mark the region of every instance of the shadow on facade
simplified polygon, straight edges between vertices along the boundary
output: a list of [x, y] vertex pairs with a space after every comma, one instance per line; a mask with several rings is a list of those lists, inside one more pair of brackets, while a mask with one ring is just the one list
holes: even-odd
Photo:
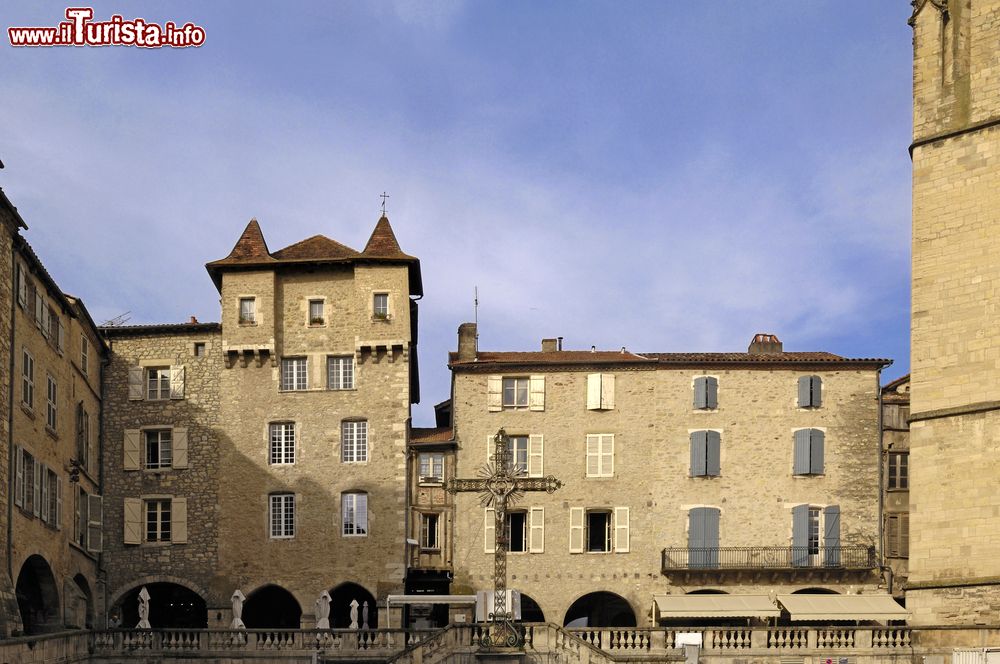
[[56, 582], [50, 566], [46, 560], [38, 555], [32, 555], [23, 564], [17, 579], [15, 592], [23, 626], [24, 634], [29, 635], [58, 631], [61, 627], [60, 604]]
[[302, 612], [298, 602], [290, 592], [277, 585], [266, 585], [252, 592], [248, 597], [244, 606], [242, 619], [248, 629], [274, 629], [299, 628]]
[[149, 622], [153, 628], [207, 628], [207, 612], [205, 600], [193, 591], [181, 585], [167, 582], [161, 582], [137, 586], [123, 595], [116, 606], [111, 609], [113, 613], [117, 610], [121, 618], [121, 628], [133, 628], [139, 623], [138, 608], [138, 596], [144, 586], [150, 595]]
[[633, 627], [637, 625], [635, 614], [630, 604], [622, 597], [614, 593], [603, 591], [583, 595], [571, 605], [566, 614], [564, 621], [564, 627]]

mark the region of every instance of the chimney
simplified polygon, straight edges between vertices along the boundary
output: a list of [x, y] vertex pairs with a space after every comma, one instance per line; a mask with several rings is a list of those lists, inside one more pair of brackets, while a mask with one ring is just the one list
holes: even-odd
[[193, 324], [198, 324], [198, 321], [196, 317], [192, 315], [191, 317], [190, 315], [190, 323]]
[[458, 329], [458, 361], [475, 361], [477, 354], [477, 323], [462, 323]]
[[764, 333], [757, 333], [752, 340], [748, 348], [748, 353], [752, 355], [779, 353], [783, 352], [783, 345], [776, 335]]
[[541, 342], [541, 351], [547, 353], [557, 352], [559, 350], [558, 344], [558, 340], [555, 338], [544, 338]]

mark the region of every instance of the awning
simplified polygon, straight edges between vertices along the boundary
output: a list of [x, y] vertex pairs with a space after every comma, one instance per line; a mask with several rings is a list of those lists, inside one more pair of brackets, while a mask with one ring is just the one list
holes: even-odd
[[694, 594], [690, 595], [658, 595], [654, 598], [659, 618], [738, 617], [776, 617], [780, 615], [780, 610], [766, 595], [706, 594]]
[[438, 595], [437, 594], [390, 595], [387, 596], [387, 604], [391, 605], [412, 604], [442, 604], [465, 605], [474, 605], [476, 602], [476, 595]]
[[909, 616], [909, 612], [888, 595], [847, 595], [825, 594], [784, 594], [776, 596], [778, 601], [789, 613], [792, 621], [823, 620], [841, 620], [845, 621], [868, 620], [906, 620]]

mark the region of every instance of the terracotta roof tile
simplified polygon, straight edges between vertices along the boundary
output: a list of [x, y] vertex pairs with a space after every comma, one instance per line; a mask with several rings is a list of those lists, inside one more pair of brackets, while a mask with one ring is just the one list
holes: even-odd
[[385, 258], [391, 258], [412, 260], [416, 258], [402, 252], [387, 217], [382, 216], [378, 221], [362, 253], [364, 257]]
[[710, 364], [735, 364], [758, 365], [789, 364], [875, 364], [886, 365], [891, 364], [891, 360], [875, 358], [846, 358], [827, 352], [787, 352], [763, 354], [752, 354], [744, 352], [720, 353], [637, 353], [614, 351], [568, 351], [547, 352], [479, 352], [475, 361], [458, 361], [456, 352], [449, 353], [449, 364], [456, 367], [468, 368], [476, 366], [485, 367], [503, 365], [627, 365], [640, 366]]
[[425, 444], [449, 442], [453, 440], [452, 427], [422, 428], [411, 428], [410, 440], [411, 444]]
[[272, 256], [279, 260], [321, 260], [355, 258], [361, 255], [353, 249], [322, 235], [315, 235], [311, 237], [274, 252]]
[[255, 218], [250, 221], [239, 239], [228, 256], [223, 259], [215, 261], [209, 265], [219, 265], [249, 263], [273, 262], [274, 258], [270, 255], [260, 227]]

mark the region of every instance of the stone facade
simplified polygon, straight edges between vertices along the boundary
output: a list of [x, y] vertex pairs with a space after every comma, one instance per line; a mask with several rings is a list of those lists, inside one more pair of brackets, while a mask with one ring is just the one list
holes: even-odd
[[995, 547], [1000, 537], [1000, 460], [996, 453], [1000, 423], [1000, 332], [996, 324], [994, 295], [1000, 280], [1000, 265], [993, 258], [1000, 249], [996, 225], [1000, 191], [1000, 69], [996, 37], [1000, 24], [1000, 0], [926, 0], [917, 2], [911, 23], [914, 30], [913, 267], [911, 363], [912, 389], [911, 437], [912, 487], [910, 491], [911, 535], [907, 600], [915, 624], [994, 622], [1000, 607], [1000, 558]]
[[[510, 584], [536, 601], [546, 620], [562, 624], [575, 601], [598, 590], [623, 597], [640, 625], [650, 624], [654, 596], [713, 589], [733, 593], [794, 592], [808, 587], [847, 593], [876, 592], [880, 579], [873, 561], [850, 571], [816, 561], [766, 565], [763, 557], [738, 562], [735, 557], [752, 555], [727, 547], [777, 547], [783, 550], [753, 555], [788, 556], [794, 540], [793, 509], [807, 505], [817, 510], [821, 538], [839, 536], [841, 546], [879, 547], [879, 477], [878, 376], [883, 360], [849, 360], [825, 353], [783, 353], [779, 345], [762, 353], [670, 354], [565, 351], [546, 348], [540, 353], [483, 353], [461, 338], [475, 333], [467, 323], [460, 332], [459, 353], [452, 353], [454, 423], [459, 477], [474, 477], [488, 458], [488, 441], [502, 426], [509, 435], [528, 437], [528, 475], [553, 475], [564, 483], [554, 494], [526, 493], [515, 508], [528, 510], [531, 542], [524, 553], [511, 553], [508, 566]], [[473, 494], [456, 497], [454, 593], [471, 592], [491, 587], [493, 564], [490, 519]], [[825, 432], [824, 467], [812, 475], [794, 472], [795, 430], [814, 429]], [[716, 553], [699, 563], [688, 549], [696, 509], [709, 507], [718, 513]], [[700, 431], [719, 432], [718, 474], [693, 477], [692, 440]], [[810, 376], [819, 377], [822, 397], [819, 407], [799, 407], [799, 379]], [[507, 387], [505, 379], [529, 380], [531, 397], [515, 408], [504, 404], [511, 395], [490, 393]], [[714, 407], [694, 407], [700, 377], [715, 378], [718, 398]], [[591, 526], [610, 529], [605, 552], [592, 552]], [[599, 445], [608, 455], [598, 462], [587, 449]], [[839, 505], [839, 530], [831, 530], [835, 517], [825, 509]], [[679, 549], [664, 570], [663, 549]], [[593, 403], [595, 375], [602, 383], [598, 403]]]
[[909, 396], [910, 378], [906, 375], [889, 383], [882, 388], [882, 415], [881, 419], [883, 460], [883, 547], [886, 561], [892, 572], [892, 590], [894, 597], [903, 598], [908, 575], [909, 537]]

